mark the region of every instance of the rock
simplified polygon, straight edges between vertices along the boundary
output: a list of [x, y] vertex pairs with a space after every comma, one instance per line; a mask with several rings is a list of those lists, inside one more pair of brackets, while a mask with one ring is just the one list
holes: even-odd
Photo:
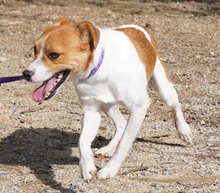
[[73, 189], [78, 187], [78, 186], [77, 182], [73, 181], [71, 184], [71, 186]]
[[160, 126], [158, 125], [154, 125], [153, 129], [160, 129]]
[[211, 57], [212, 56], [215, 56], [215, 53], [214, 52], [210, 52]]
[[158, 191], [159, 190], [162, 188], [159, 184], [156, 184], [155, 187]]
[[203, 125], [207, 124], [206, 123], [203, 119], [200, 123]]
[[195, 57], [198, 59], [202, 58], [201, 57], [201, 55], [196, 55]]
[[92, 9], [89, 7], [84, 8], [85, 11], [90, 11]]

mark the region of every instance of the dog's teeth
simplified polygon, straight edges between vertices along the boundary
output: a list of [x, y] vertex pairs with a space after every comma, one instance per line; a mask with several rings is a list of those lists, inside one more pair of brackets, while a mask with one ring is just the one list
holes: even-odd
[[62, 79], [63, 75], [64, 74], [60, 73], [59, 78], [60, 79]]
[[50, 94], [50, 92], [47, 92], [45, 96], [47, 98]]

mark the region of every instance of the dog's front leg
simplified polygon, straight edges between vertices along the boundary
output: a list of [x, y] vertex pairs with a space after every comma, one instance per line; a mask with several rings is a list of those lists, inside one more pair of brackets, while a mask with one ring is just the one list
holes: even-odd
[[99, 171], [98, 174], [98, 178], [101, 179], [105, 179], [114, 177], [117, 173], [124, 160], [125, 160], [128, 153], [139, 130], [144, 119], [146, 111], [149, 106], [151, 100], [147, 98], [147, 101], [143, 102], [142, 105], [136, 105], [132, 107], [131, 113], [126, 127], [122, 138], [119, 144], [115, 153], [111, 159], [104, 168]]
[[79, 163], [83, 179], [87, 181], [92, 179], [93, 177], [97, 172], [93, 159], [93, 153], [91, 149], [91, 144], [95, 137], [97, 133], [99, 127], [100, 121], [100, 114], [99, 109], [90, 107], [88, 108], [84, 107], [84, 114], [82, 124], [82, 129], [78, 145], [79, 147], [80, 157], [80, 161]]

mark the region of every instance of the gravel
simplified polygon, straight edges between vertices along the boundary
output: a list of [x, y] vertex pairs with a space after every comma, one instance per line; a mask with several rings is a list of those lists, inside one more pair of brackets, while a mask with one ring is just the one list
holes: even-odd
[[[218, 1], [212, 1], [212, 3], [202, 3], [194, 1], [169, 1], [165, 3], [161, 1], [155, 1], [117, 0], [113, 1], [71, 0], [24, 0], [2, 0], [0, 4], [0, 36], [1, 40], [0, 53], [0, 77], [18, 75], [26, 68], [33, 58], [33, 44], [46, 27], [52, 24], [57, 17], [65, 16], [77, 21], [87, 20], [101, 27], [112, 27], [132, 23], [147, 26], [153, 33], [158, 41], [159, 53], [167, 65], [180, 98], [186, 119], [192, 129], [194, 138], [192, 145], [187, 145], [179, 139], [175, 130], [170, 109], [161, 102], [155, 92], [151, 90], [152, 102], [134, 145], [116, 177], [108, 180], [101, 180], [95, 179], [87, 183], [82, 180], [78, 164], [79, 156], [77, 145], [80, 133], [82, 110], [80, 106], [73, 85], [67, 81], [56, 97], [39, 105], [32, 101], [31, 93], [38, 86], [24, 81], [10, 83], [1, 85], [0, 102], [0, 192], [5, 193], [59, 193], [71, 193], [75, 192], [96, 193], [134, 192], [147, 193], [173, 193], [220, 192], [220, 96], [219, 77], [220, 20], [219, 11], [220, 5]], [[92, 146], [93, 151], [107, 144], [114, 133], [114, 128], [110, 119], [102, 115], [102, 122], [101, 127]], [[97, 167], [101, 168], [107, 163], [108, 159], [93, 158]], [[127, 119], [129, 115], [126, 110], [122, 109], [124, 115]]]

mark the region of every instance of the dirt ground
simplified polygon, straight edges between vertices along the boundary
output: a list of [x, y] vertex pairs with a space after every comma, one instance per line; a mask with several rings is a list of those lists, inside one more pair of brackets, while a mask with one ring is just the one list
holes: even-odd
[[[220, 192], [220, 51], [220, 4], [219, 0], [199, 1], [182, 1], [124, 0], [99, 1], [91, 0], [28, 0], [24, 1], [0, 0], [0, 77], [18, 75], [27, 67], [33, 57], [33, 44], [42, 31], [51, 24], [59, 17], [65, 16], [79, 22], [87, 20], [101, 27], [113, 27], [125, 24], [138, 24], [148, 27], [154, 34], [158, 42], [160, 56], [166, 62], [179, 95], [187, 122], [191, 125], [193, 136], [193, 145], [187, 145], [179, 139], [175, 130], [170, 109], [160, 101], [155, 93], [151, 90], [152, 103], [138, 136], [129, 155], [115, 178], [107, 180], [99, 180], [95, 179], [88, 183], [82, 180], [78, 164], [79, 160], [79, 154], [77, 144], [80, 133], [80, 121], [82, 113], [75, 91], [71, 82], [66, 82], [56, 97], [39, 105], [32, 100], [31, 93], [38, 86], [24, 81], [10, 83], [1, 85], [0, 92], [0, 193], [59, 193], [85, 192], [90, 193], [157, 193]], [[94, 151], [108, 143], [115, 131], [111, 120], [103, 115], [102, 119], [101, 128], [92, 146]], [[97, 167], [102, 168], [109, 159], [94, 158]], [[123, 114], [128, 118], [128, 112], [122, 109]]]

